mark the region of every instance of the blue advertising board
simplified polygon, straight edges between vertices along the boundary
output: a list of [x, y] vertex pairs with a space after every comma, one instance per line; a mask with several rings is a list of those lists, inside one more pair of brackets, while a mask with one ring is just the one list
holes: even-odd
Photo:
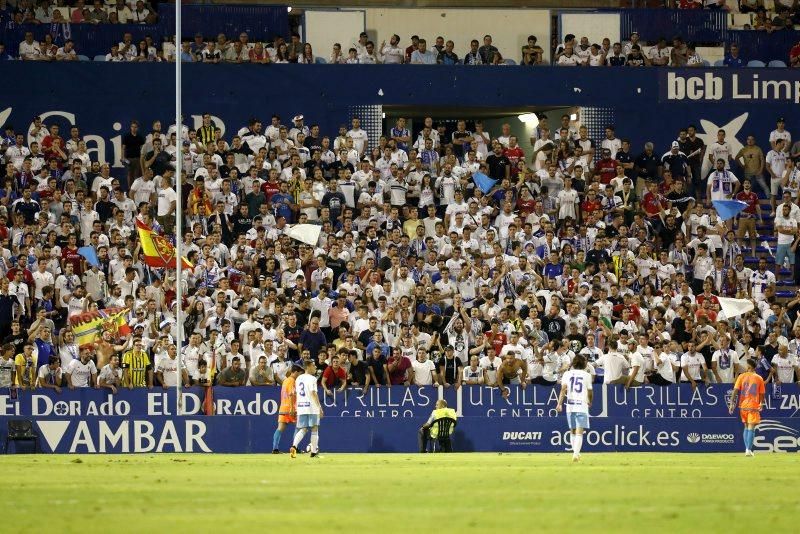
[[[151, 390], [120, 391], [117, 395], [89, 389], [53, 393], [48, 391], [20, 392], [16, 400], [0, 394], [0, 441], [4, 440], [7, 420], [17, 418], [34, 420], [39, 433], [41, 451], [62, 453], [205, 452], [251, 453], [269, 452], [279, 403], [278, 388], [216, 388], [214, 393], [216, 416], [201, 416], [203, 390], [192, 388], [185, 390], [183, 415], [175, 416], [175, 391]], [[374, 387], [364, 395], [357, 388], [322, 398], [325, 413], [321, 433], [325, 450], [333, 452], [413, 452], [417, 446], [417, 430], [428, 417], [437, 399], [444, 398], [460, 415], [455, 441], [459, 451], [562, 452], [569, 443], [565, 417], [555, 411], [556, 389], [544, 387], [515, 388], [506, 400], [490, 387], [465, 387], [458, 390], [428, 387], [422, 388]], [[627, 390], [621, 387], [597, 387], [592, 410], [591, 429], [586, 438], [587, 445], [597, 451], [655, 451], [712, 452], [735, 451], [741, 448], [741, 425], [737, 415], [729, 416], [726, 406], [730, 385], [713, 385], [692, 390], [687, 384], [665, 388], [648, 386]], [[769, 391], [756, 444], [756, 450], [800, 451], [800, 387], [786, 384], [776, 395]]]

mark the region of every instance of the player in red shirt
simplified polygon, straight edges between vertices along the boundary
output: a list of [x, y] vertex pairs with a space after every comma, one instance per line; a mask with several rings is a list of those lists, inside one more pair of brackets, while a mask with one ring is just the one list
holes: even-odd
[[757, 363], [754, 358], [747, 358], [746, 363], [746, 371], [737, 378], [729, 404], [729, 413], [732, 414], [737, 404], [737, 396], [741, 419], [745, 426], [743, 434], [746, 450], [746, 456], [753, 456], [752, 449], [757, 425], [761, 422], [760, 412], [764, 401], [765, 387], [764, 380], [755, 371]]
[[756, 241], [758, 235], [756, 229], [756, 215], [761, 224], [763, 221], [758, 195], [752, 191], [752, 182], [748, 179], [743, 179], [743, 189], [736, 195], [735, 199], [744, 202], [748, 205], [739, 215], [737, 235], [738, 239], [742, 242], [746, 233], [750, 238], [752, 255], [756, 255]]

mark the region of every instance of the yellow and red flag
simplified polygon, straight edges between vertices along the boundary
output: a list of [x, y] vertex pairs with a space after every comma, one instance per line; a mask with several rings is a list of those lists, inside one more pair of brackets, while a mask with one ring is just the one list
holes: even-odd
[[129, 308], [107, 308], [102, 310], [90, 311], [73, 315], [69, 319], [73, 331], [75, 336], [75, 342], [80, 346], [91, 345], [100, 341], [104, 332], [109, 331], [114, 339], [126, 336], [130, 334], [130, 329], [126, 318]]
[[[151, 228], [137, 219], [136, 223], [139, 237], [146, 264], [155, 268], [176, 268], [175, 253], [174, 247], [165, 236], [160, 235]], [[183, 256], [182, 263], [183, 268], [193, 269], [193, 265]]]

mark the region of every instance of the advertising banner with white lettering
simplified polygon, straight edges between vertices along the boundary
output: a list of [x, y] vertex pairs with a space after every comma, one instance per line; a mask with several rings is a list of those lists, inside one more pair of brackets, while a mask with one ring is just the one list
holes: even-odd
[[[142, 453], [168, 452], [219, 453], [270, 453], [275, 422], [273, 418], [252, 416], [224, 417], [185, 416], [127, 417], [104, 417], [44, 418], [35, 420], [35, 428], [39, 436], [38, 451], [50, 453]], [[584, 452], [627, 451], [632, 452], [733, 452], [742, 450], [741, 427], [737, 417], [702, 419], [659, 419], [593, 418], [584, 440]], [[571, 446], [565, 418], [544, 418], [510, 419], [479, 417], [460, 418], [453, 438], [455, 451], [540, 452], [563, 452]], [[417, 448], [417, 430], [427, 420], [421, 417], [373, 420], [346, 417], [323, 419], [320, 431], [321, 448], [327, 452], [415, 452]], [[800, 452], [800, 418], [788, 419], [764, 419], [757, 432], [754, 450], [765, 452]], [[11, 443], [9, 452], [31, 452], [33, 444]], [[5, 439], [4, 416], [0, 438]], [[283, 446], [288, 447], [288, 435]]]
[[[184, 396], [184, 416], [175, 416], [174, 392], [159, 390], [122, 390], [116, 395], [92, 389], [65, 390], [60, 394], [42, 390], [19, 391], [16, 399], [0, 394], [0, 443], [4, 440], [8, 419], [32, 419], [40, 435], [39, 448], [46, 452], [268, 452], [279, 403], [278, 388], [215, 388], [214, 416], [202, 416], [203, 390], [189, 387]], [[427, 418], [438, 398], [444, 398], [459, 413], [458, 440], [461, 450], [490, 451], [559, 451], [564, 449], [566, 418], [555, 411], [556, 389], [544, 387], [513, 388], [507, 400], [491, 387], [463, 387], [458, 390], [434, 387], [414, 388], [397, 387], [372, 388], [365, 394], [358, 389], [321, 397], [326, 415], [323, 426], [327, 450], [341, 452], [412, 452], [416, 447], [416, 431]], [[714, 385], [693, 390], [688, 386], [623, 388], [597, 386], [591, 413], [592, 435], [598, 450], [703, 451], [709, 452], [738, 450], [741, 427], [737, 414], [729, 415], [726, 406], [731, 386]], [[786, 384], [779, 390], [769, 387], [756, 446], [763, 450], [800, 450], [800, 387]]]
[[[558, 394], [557, 388], [541, 386], [511, 387], [509, 398], [503, 398], [496, 388], [473, 386], [456, 388], [394, 386], [390, 387], [371, 387], [367, 392], [354, 388], [328, 395], [319, 394], [327, 418], [343, 417], [381, 419], [427, 417], [438, 399], [444, 399], [462, 417], [515, 418], [556, 418], [560, 416], [555, 410]], [[150, 417], [175, 415], [175, 392], [156, 389], [121, 390], [116, 394], [86, 388], [53, 393], [46, 390], [18, 391], [17, 399], [12, 399], [6, 394], [0, 396], [0, 416], [53, 418], [113, 416]], [[728, 418], [727, 403], [731, 393], [731, 384], [714, 384], [693, 389], [687, 384], [664, 387], [648, 385], [629, 389], [619, 386], [604, 386], [599, 384], [594, 387], [594, 399], [590, 414], [596, 418], [616, 417], [625, 418]], [[215, 417], [234, 416], [277, 416], [280, 392], [278, 387], [240, 388], [214, 387]], [[764, 416], [778, 418], [800, 418], [800, 388], [794, 384], [786, 384], [776, 390], [772, 384], [767, 386]], [[184, 415], [202, 415], [203, 392], [202, 388], [187, 388], [184, 393]]]

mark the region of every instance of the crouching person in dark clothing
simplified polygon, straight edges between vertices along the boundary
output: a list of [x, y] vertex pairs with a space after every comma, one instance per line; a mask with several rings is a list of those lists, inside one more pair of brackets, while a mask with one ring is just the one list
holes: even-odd
[[[428, 420], [419, 430], [419, 449], [421, 453], [427, 452], [427, 445], [429, 440], [435, 440], [439, 443], [440, 449], [444, 452], [452, 452], [452, 445], [451, 436], [455, 426], [455, 422], [457, 415], [455, 410], [447, 407], [447, 402], [444, 400], [438, 400], [435, 408], [432, 412]], [[452, 419], [453, 421], [447, 432], [447, 435], [439, 436], [439, 425], [438, 421], [442, 419]]]

